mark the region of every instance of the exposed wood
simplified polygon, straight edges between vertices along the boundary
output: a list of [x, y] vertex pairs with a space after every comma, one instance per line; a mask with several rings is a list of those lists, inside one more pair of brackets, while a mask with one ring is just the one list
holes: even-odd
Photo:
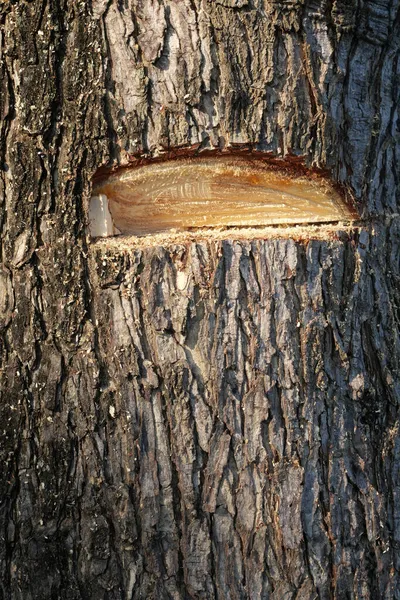
[[[399, 597], [400, 490], [399, 415], [400, 384], [399, 345], [400, 268], [399, 263], [399, 55], [400, 17], [398, 0], [301, 1], [255, 0], [94, 0], [90, 2], [24, 1], [0, 3], [0, 219], [1, 241], [0, 298], [0, 596], [1, 600], [244, 599], [390, 599]], [[207, 239], [141, 247], [124, 239], [91, 243], [88, 231], [88, 209], [95, 172], [167, 155], [175, 147], [222, 148], [237, 144], [278, 155], [303, 157], [309, 167], [327, 168], [334, 179], [352, 190], [363, 221], [354, 228], [267, 239]]]
[[[168, 161], [118, 171], [95, 185], [93, 193], [95, 200], [90, 201], [94, 224], [98, 222], [98, 214], [104, 222], [104, 231], [111, 235], [113, 227], [109, 225], [110, 218], [121, 233], [139, 235], [168, 231], [173, 229], [182, 230], [195, 227], [254, 226], [278, 224], [333, 222], [353, 219], [354, 212], [328, 179], [309, 171], [297, 176], [284, 169], [284, 162], [280, 167], [250, 156], [220, 155], [213, 158], [206, 156]], [[108, 200], [109, 215], [104, 221], [104, 203]], [[101, 228], [93, 227], [92, 235], [101, 235]]]

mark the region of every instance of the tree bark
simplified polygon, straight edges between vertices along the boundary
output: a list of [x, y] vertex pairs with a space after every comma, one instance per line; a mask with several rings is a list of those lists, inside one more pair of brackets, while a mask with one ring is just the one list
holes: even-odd
[[[25, 0], [0, 3], [1, 97], [0, 435], [0, 599], [167, 599], [400, 598], [400, 514], [399, 183], [400, 8], [398, 0], [215, 0], [93, 0], [89, 2]], [[332, 177], [353, 189], [362, 219], [356, 228], [325, 235], [312, 230], [305, 236], [250, 240], [201, 240], [163, 246], [134, 244], [130, 239], [94, 242], [89, 239], [87, 214], [93, 173], [103, 165], [127, 164], [133, 154], [156, 155], [180, 146], [223, 147], [238, 143], [277, 154], [303, 156], [308, 165], [330, 168]]]

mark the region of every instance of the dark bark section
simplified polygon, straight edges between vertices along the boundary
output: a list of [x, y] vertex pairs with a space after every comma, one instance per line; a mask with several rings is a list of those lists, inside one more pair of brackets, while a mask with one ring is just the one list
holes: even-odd
[[[101, 432], [104, 480], [116, 490], [134, 489], [130, 507], [137, 544], [143, 549], [141, 558], [134, 561], [134, 549], [119, 558], [119, 563], [136, 562], [137, 589], [161, 597], [181, 597], [183, 587], [190, 597], [252, 598], [317, 597], [393, 598], [399, 583], [392, 570], [398, 550], [395, 540], [397, 506], [393, 493], [399, 484], [394, 470], [398, 423], [399, 355], [398, 315], [394, 312], [399, 300], [398, 225], [393, 223], [332, 242], [297, 243], [290, 240], [202, 244], [115, 253], [99, 248], [93, 262], [99, 279], [93, 312], [100, 321], [99, 352], [110, 358], [100, 403], [103, 408]], [[116, 516], [113, 505], [109, 508], [117, 530], [126, 518], [126, 512]]]
[[[242, 598], [399, 598], [399, 309], [399, 190], [395, 165], [399, 160], [399, 2], [190, 2], [70, 2], [36, 2], [1, 3], [1, 113], [0, 423], [0, 595], [3, 599]], [[324, 241], [207, 242], [168, 248], [128, 249], [114, 244], [90, 245], [85, 231], [91, 174], [108, 161], [126, 162], [132, 153], [197, 143], [216, 146], [234, 142], [250, 143], [264, 150], [305, 155], [309, 163], [332, 168], [334, 176], [354, 188], [366, 216], [380, 215], [353, 235]]]

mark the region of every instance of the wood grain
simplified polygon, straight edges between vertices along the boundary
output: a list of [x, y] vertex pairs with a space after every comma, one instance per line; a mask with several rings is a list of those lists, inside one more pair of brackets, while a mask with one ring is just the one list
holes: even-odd
[[188, 158], [123, 170], [119, 173], [111, 175], [94, 188], [94, 195], [107, 195], [111, 215], [115, 225], [122, 233], [140, 235], [167, 231], [172, 229], [183, 230], [194, 227], [253, 226], [281, 224], [331, 222], [342, 220], [352, 220], [354, 213], [327, 178], [310, 173], [301, 177], [277, 168], [271, 169], [266, 161], [242, 157], [238, 157]]

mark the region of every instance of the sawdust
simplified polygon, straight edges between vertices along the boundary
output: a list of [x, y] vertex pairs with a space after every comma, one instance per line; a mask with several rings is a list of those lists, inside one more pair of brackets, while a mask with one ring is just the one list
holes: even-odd
[[141, 236], [123, 235], [112, 237], [95, 239], [93, 243], [97, 248], [103, 248], [107, 251], [162, 246], [167, 247], [172, 245], [214, 241], [233, 240], [262, 240], [293, 239], [299, 242], [307, 242], [311, 240], [338, 240], [344, 235], [351, 235], [361, 224], [357, 222], [339, 222], [327, 224], [284, 226], [248, 227], [208, 228], [200, 228], [183, 231], [170, 231], [166, 233], [149, 234]]

